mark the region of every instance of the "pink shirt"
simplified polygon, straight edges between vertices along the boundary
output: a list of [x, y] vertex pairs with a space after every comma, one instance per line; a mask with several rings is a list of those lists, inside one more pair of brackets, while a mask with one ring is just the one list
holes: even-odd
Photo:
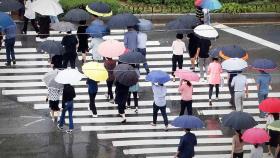
[[220, 84], [221, 80], [221, 76], [222, 70], [221, 64], [217, 62], [213, 62], [209, 64], [207, 73], [209, 76], [209, 84]]
[[185, 101], [193, 100], [192, 99], [193, 88], [192, 86], [188, 86], [188, 85], [184, 83], [180, 85], [178, 89], [181, 94], [181, 99]]

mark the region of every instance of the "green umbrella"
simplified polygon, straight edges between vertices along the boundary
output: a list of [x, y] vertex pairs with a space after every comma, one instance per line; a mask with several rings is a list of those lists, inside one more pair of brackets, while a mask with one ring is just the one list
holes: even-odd
[[270, 124], [267, 128], [271, 130], [278, 131], [280, 131], [280, 120], [276, 121], [275, 121]]

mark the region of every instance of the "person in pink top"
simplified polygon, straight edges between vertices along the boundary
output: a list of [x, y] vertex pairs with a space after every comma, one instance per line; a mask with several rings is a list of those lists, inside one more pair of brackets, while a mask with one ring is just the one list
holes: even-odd
[[192, 98], [193, 88], [191, 82], [187, 80], [181, 80], [180, 83], [178, 90], [180, 92], [181, 96], [181, 110], [179, 116], [184, 115], [185, 110], [186, 106], [187, 108], [188, 115], [192, 115]]
[[213, 62], [209, 64], [207, 73], [209, 77], [208, 76], [209, 88], [209, 104], [211, 107], [212, 103], [212, 99], [211, 101], [213, 90], [214, 85], [216, 88], [216, 100], [218, 100], [219, 90], [219, 86], [221, 82], [221, 78], [222, 68], [220, 63], [219, 62], [218, 58], [213, 58], [212, 61]]

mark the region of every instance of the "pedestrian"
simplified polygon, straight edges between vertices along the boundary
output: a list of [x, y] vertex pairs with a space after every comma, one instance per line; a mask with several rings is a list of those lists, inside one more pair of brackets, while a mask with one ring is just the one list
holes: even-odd
[[51, 57], [51, 67], [54, 69], [59, 69], [63, 68], [62, 63], [63, 65], [63, 56], [61, 55], [55, 55]]
[[216, 91], [216, 100], [218, 100], [219, 90], [219, 86], [221, 82], [221, 78], [222, 68], [220, 63], [219, 62], [218, 58], [212, 58], [212, 62], [209, 64], [208, 68], [207, 73], [209, 77], [208, 79], [209, 87], [209, 105], [212, 106], [212, 98], [213, 88], [215, 85]]
[[71, 134], [74, 128], [73, 121], [73, 115], [72, 117], [73, 109], [73, 100], [76, 96], [75, 90], [73, 86], [69, 84], [65, 84], [64, 86], [62, 98], [62, 112], [60, 118], [59, 124], [57, 126], [59, 130], [63, 130], [63, 126], [65, 123], [65, 115], [66, 111], [68, 111], [69, 123], [69, 130], [66, 130], [66, 134], [67, 133]]
[[[22, 20], [24, 16], [25, 11], [25, 7], [22, 7], [18, 10], [18, 15], [20, 20]], [[19, 0], [17, 1], [23, 5], [21, 6], [24, 6], [24, 1], [26, 0]]]
[[82, 63], [85, 63], [86, 61], [86, 53], [87, 53], [89, 48], [88, 43], [88, 39], [89, 37], [87, 33], [86, 35], [86, 30], [88, 27], [85, 20], [83, 20], [79, 22], [80, 25], [77, 30], [77, 35], [79, 43], [78, 49], [79, 50], [77, 51], [82, 53]]
[[[59, 23], [59, 20], [57, 16], [50, 16], [51, 23]], [[58, 3], [59, 3], [59, 0], [52, 0], [54, 1]]]
[[151, 122], [152, 127], [153, 126], [156, 126], [157, 122], [157, 117], [159, 109], [160, 110], [163, 117], [164, 122], [165, 126], [165, 131], [168, 131], [168, 120], [166, 112], [166, 95], [167, 91], [166, 87], [162, 84], [158, 84], [152, 83], [152, 87], [154, 100], [153, 105], [153, 122]]
[[[127, 101], [127, 108], [130, 108], [131, 96], [132, 93], [133, 95], [135, 109], [135, 113], [138, 113], [138, 95], [139, 87], [139, 83], [137, 82], [136, 84], [129, 87], [129, 89]], [[132, 65], [134, 68], [138, 76], [139, 79], [140, 76], [140, 72], [138, 68], [137, 69], [136, 65]]]
[[1, 49], [2, 46], [3, 39], [2, 28], [0, 28], [0, 29], [0, 51], [2, 48]]
[[251, 148], [250, 158], [263, 158], [263, 149], [262, 145], [258, 144], [254, 144]]
[[78, 41], [76, 37], [76, 36], [71, 34], [71, 31], [69, 31], [68, 30], [67, 35], [64, 36], [61, 43], [64, 46], [65, 52], [63, 55], [63, 68], [67, 68], [68, 62], [70, 62], [71, 68], [74, 69], [75, 67], [75, 61], [77, 57], [76, 49], [78, 46]]
[[181, 110], [179, 116], [184, 115], [185, 109], [186, 108], [187, 108], [188, 114], [188, 115], [192, 115], [192, 98], [193, 88], [191, 82], [187, 80], [182, 79], [180, 82], [180, 84], [178, 90], [180, 92], [181, 96]]
[[201, 81], [205, 81], [204, 78], [204, 71], [207, 71], [208, 67], [207, 69], [209, 62], [209, 50], [211, 47], [211, 41], [207, 39], [199, 39], [198, 46], [195, 58], [198, 59], [199, 63], [200, 71], [200, 75]]
[[50, 31], [50, 25], [51, 21], [49, 16], [40, 16], [39, 19], [38, 23], [39, 27], [39, 38], [44, 39], [48, 37], [49, 37]]
[[115, 91], [116, 96], [115, 97], [115, 103], [118, 104], [118, 111], [123, 120], [122, 119], [121, 123], [126, 123], [125, 111], [125, 107], [128, 95], [129, 87], [124, 85], [117, 81], [115, 83], [116, 88]]
[[[269, 113], [266, 118], [266, 129], [268, 130], [270, 138], [269, 142], [266, 143], [266, 144], [268, 147], [268, 155], [272, 155], [272, 149], [271, 149], [272, 147], [277, 148], [280, 142], [279, 138], [280, 136], [279, 132], [277, 131], [267, 129], [268, 125], [269, 125], [273, 122], [277, 120], [279, 120], [279, 113]], [[275, 156], [276, 158], [276, 153]]]
[[185, 129], [186, 134], [180, 138], [180, 141], [177, 152], [174, 157], [177, 158], [193, 158], [195, 154], [194, 147], [195, 146], [197, 145], [197, 139], [195, 135], [196, 134], [190, 133], [191, 129]]
[[179, 33], [177, 34], [176, 35], [176, 40], [173, 41], [172, 46], [173, 55], [172, 56], [172, 70], [173, 82], [175, 82], [175, 78], [174, 71], [175, 73], [177, 66], [177, 62], [178, 64], [179, 69], [182, 69], [183, 65], [183, 54], [185, 50], [186, 52], [186, 47], [184, 42], [182, 41], [183, 37], [183, 34]]
[[31, 6], [31, 2], [32, 4], [33, 0], [27, 0], [25, 3], [25, 7], [24, 20], [24, 24], [21, 32], [22, 34], [26, 34], [27, 32], [28, 21], [30, 20], [32, 25], [34, 29], [37, 34], [39, 33], [39, 29], [37, 25], [37, 23], [35, 19], [36, 18], [35, 13], [32, 9]]
[[88, 51], [92, 54], [92, 58], [93, 60], [99, 62], [97, 61], [102, 61], [103, 59], [103, 57], [97, 52], [99, 45], [103, 42], [104, 42], [103, 38], [101, 37], [95, 37], [91, 39], [91, 42], [89, 48], [90, 50]]
[[110, 104], [111, 103], [114, 103], [114, 100], [112, 88], [115, 78], [113, 72], [113, 71], [116, 66], [116, 61], [111, 58], [105, 58], [104, 65], [104, 66], [108, 72], [108, 79], [106, 80], [106, 84], [108, 89], [107, 93], [105, 93], [106, 98], [109, 99]]
[[46, 100], [46, 102], [49, 102], [50, 114], [51, 117], [53, 122], [57, 122], [57, 119], [59, 115], [60, 110], [59, 105], [59, 99], [63, 92], [63, 88], [60, 88], [48, 87], [48, 94]]
[[5, 65], [7, 66], [11, 66], [11, 62], [12, 60], [14, 66], [16, 63], [14, 48], [16, 36], [16, 24], [10, 26], [6, 28], [5, 27], [3, 31], [5, 35], [5, 39], [4, 42], [5, 40], [6, 56], [6, 61]]
[[[240, 73], [232, 79], [231, 86], [234, 87], [234, 95], [236, 111], [243, 111], [243, 101], [246, 94], [246, 98], [248, 98], [248, 85], [246, 76], [245, 76]], [[245, 89], [245, 94], [244, 92]]]
[[[271, 75], [268, 73], [264, 71], [260, 71], [260, 74], [257, 75], [256, 80], [258, 92], [258, 98], [259, 104], [268, 97], [269, 89], [269, 87], [271, 83]], [[265, 113], [260, 110], [260, 117], [263, 118], [265, 117]]]
[[[196, 61], [195, 57], [198, 46], [199, 38], [193, 33], [195, 32], [192, 32], [187, 35], [187, 36], [189, 39], [188, 47], [189, 55], [191, 59], [191, 65], [190, 69], [194, 71], [195, 71], [195, 61]], [[191, 28], [193, 29], [196, 27], [194, 26]]]
[[234, 87], [231, 86], [232, 79], [236, 76], [238, 76], [236, 75], [240, 73], [243, 71], [229, 71], [226, 73], [228, 73], [227, 77], [228, 81], [227, 84], [229, 89], [230, 95], [231, 96], [230, 99], [229, 103], [230, 103], [233, 108], [235, 108], [235, 104], [234, 99], [235, 101], [234, 96]]
[[137, 40], [138, 36], [136, 30], [135, 31], [135, 26], [128, 26], [127, 29], [128, 30], [124, 35], [124, 45], [126, 49], [126, 52], [130, 52], [137, 51], [137, 46], [138, 42]]
[[241, 137], [242, 137], [242, 135], [241, 130], [237, 130], [236, 129], [235, 134], [232, 139], [232, 150], [231, 154], [232, 158], [243, 158], [243, 149], [244, 143]]
[[204, 15], [203, 16], [203, 23], [207, 25], [210, 25], [210, 10], [206, 8], [203, 8], [202, 11]]
[[[140, 31], [138, 31], [137, 36], [137, 51], [140, 52], [146, 59], [146, 48], [147, 38], [147, 34]], [[143, 65], [145, 69], [147, 74], [150, 72], [149, 67], [146, 61], [144, 64], [143, 62]]]
[[199, 21], [199, 25], [204, 23], [204, 14], [202, 10], [204, 8], [199, 7], [201, 6], [196, 6], [196, 17], [197, 17]]
[[86, 83], [88, 86], [88, 92], [90, 100], [89, 109], [90, 110], [91, 110], [93, 115], [91, 115], [95, 118], [98, 117], [95, 103], [95, 98], [97, 94], [98, 90], [98, 82], [94, 80], [88, 78]]

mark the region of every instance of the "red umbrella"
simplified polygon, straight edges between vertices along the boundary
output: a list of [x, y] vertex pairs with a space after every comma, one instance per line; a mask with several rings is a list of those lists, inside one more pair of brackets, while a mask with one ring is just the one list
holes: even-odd
[[98, 48], [97, 52], [104, 57], [110, 57], [108, 58], [117, 57], [121, 55], [124, 54], [125, 50], [125, 47], [123, 42], [120, 42], [116, 40], [107, 40], [103, 42], [98, 46]]
[[190, 81], [199, 81], [199, 76], [195, 73], [190, 71], [179, 69], [180, 70], [176, 70], [174, 73], [175, 76], [180, 78], [181, 79], [182, 79]]
[[264, 129], [258, 128], [251, 128], [247, 130], [243, 133], [242, 138], [242, 140], [251, 144], [262, 144], [269, 141], [270, 138], [268, 134]]
[[195, 0], [195, 6], [201, 6], [202, 2], [202, 0]]
[[260, 103], [259, 108], [261, 111], [266, 112], [272, 113], [276, 113], [280, 112], [280, 99], [278, 98], [268, 98], [264, 100]]

